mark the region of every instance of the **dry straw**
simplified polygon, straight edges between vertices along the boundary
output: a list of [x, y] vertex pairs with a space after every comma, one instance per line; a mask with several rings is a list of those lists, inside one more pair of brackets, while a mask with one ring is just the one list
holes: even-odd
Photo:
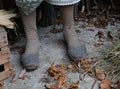
[[0, 10], [0, 24], [1, 26], [5, 26], [7, 28], [14, 29], [15, 24], [13, 24], [15, 23], [11, 21], [11, 18], [16, 17], [16, 14], [12, 13], [8, 11], [2, 10]]
[[119, 42], [113, 46], [107, 51], [104, 53], [104, 59], [101, 64], [105, 71], [107, 72], [108, 76], [116, 79], [120, 80], [120, 42]]

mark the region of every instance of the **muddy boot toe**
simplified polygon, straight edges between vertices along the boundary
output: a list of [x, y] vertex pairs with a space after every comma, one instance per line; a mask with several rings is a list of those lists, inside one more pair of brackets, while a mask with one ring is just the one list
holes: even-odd
[[68, 49], [68, 54], [71, 59], [71, 60], [75, 60], [79, 61], [85, 59], [87, 57], [87, 53], [85, 45], [78, 45], [80, 46], [76, 46], [70, 47]]
[[29, 71], [37, 69], [39, 64], [39, 54], [37, 53], [33, 54], [23, 54], [21, 58], [21, 62], [24, 68]]

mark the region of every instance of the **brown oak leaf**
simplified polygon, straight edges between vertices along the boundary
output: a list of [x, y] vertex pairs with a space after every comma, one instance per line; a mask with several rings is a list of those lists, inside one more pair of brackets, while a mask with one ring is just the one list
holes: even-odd
[[95, 66], [95, 75], [97, 79], [101, 80], [105, 79], [106, 76], [104, 71], [98, 66]]
[[110, 85], [112, 81], [111, 79], [105, 79], [107, 80], [102, 80], [100, 84], [100, 89], [110, 89]]
[[69, 88], [67, 89], [78, 89], [79, 81], [78, 81], [75, 83], [71, 84]]

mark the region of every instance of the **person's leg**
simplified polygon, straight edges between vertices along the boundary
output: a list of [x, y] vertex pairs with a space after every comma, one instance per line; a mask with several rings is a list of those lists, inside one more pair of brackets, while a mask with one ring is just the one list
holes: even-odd
[[75, 31], [74, 23], [73, 12], [74, 4], [78, 3], [80, 0], [43, 0], [49, 3], [54, 5], [58, 5], [60, 7], [61, 13], [63, 20], [63, 34], [68, 47], [68, 54], [72, 60], [80, 60], [84, 59], [87, 53], [86, 54], [86, 49], [85, 45], [80, 44], [78, 38], [77, 40], [77, 35]]
[[85, 45], [80, 44], [79, 40], [78, 40], [76, 32], [75, 33], [74, 20], [73, 11], [74, 5], [70, 5], [66, 6], [60, 6], [61, 13], [63, 20], [63, 34], [66, 42], [68, 46], [68, 55], [72, 58], [70, 59], [77, 60], [81, 60], [85, 58], [86, 54], [86, 50]]
[[27, 42], [25, 52], [22, 56], [21, 59], [21, 61], [23, 65], [26, 69], [31, 70], [36, 69], [38, 66], [39, 60], [39, 56], [38, 52], [40, 44], [39, 46], [39, 39], [37, 31], [36, 22], [36, 10], [35, 10], [31, 13], [29, 15], [25, 15], [21, 9], [19, 9], [21, 17], [23, 22], [24, 28], [26, 35]]

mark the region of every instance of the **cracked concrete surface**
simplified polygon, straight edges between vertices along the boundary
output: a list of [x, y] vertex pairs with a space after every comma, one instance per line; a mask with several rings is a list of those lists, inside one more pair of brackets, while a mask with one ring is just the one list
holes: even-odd
[[[60, 33], [50, 33], [50, 31], [52, 28], [52, 26], [44, 28], [40, 28], [39, 26], [38, 30], [41, 44], [40, 46], [39, 55], [40, 61], [39, 68], [36, 70], [32, 72], [28, 72], [25, 74], [29, 76], [23, 80], [19, 79], [18, 80], [18, 75], [19, 75], [22, 69], [22, 68], [19, 61], [20, 56], [18, 52], [15, 50], [11, 50], [11, 62], [16, 75], [13, 82], [11, 84], [10, 82], [11, 78], [7, 79], [4, 81], [4, 85], [5, 89], [45, 89], [44, 85], [45, 87], [46, 82], [42, 80], [44, 78], [49, 76], [47, 72], [48, 67], [49, 69], [50, 63], [61, 64], [67, 64], [69, 63], [69, 59], [67, 56], [66, 49], [65, 45], [63, 41], [62, 32]], [[95, 42], [98, 42], [98, 40], [95, 36], [99, 30], [107, 31], [110, 30], [115, 29], [119, 29], [120, 27], [120, 26], [118, 23], [114, 26], [110, 26], [110, 25], [106, 27], [106, 29], [91, 27], [84, 28], [84, 29], [79, 27], [83, 24], [79, 22], [74, 23], [76, 24], [75, 29], [76, 29], [79, 40], [86, 45], [88, 54], [89, 54], [90, 59], [92, 57], [96, 57], [100, 56], [100, 52], [99, 51], [94, 45]], [[92, 86], [95, 80], [95, 79], [87, 75], [86, 74], [84, 81], [80, 81], [79, 88], [80, 89], [91, 89]], [[76, 73], [69, 73], [71, 74], [67, 74], [68, 81], [72, 83], [73, 82], [78, 81], [80, 76], [82, 76], [82, 74]], [[96, 81], [95, 85], [93, 89], [99, 89], [99, 81]], [[53, 80], [51, 79], [50, 81], [52, 82]], [[90, 30], [92, 29], [93, 31]]]

